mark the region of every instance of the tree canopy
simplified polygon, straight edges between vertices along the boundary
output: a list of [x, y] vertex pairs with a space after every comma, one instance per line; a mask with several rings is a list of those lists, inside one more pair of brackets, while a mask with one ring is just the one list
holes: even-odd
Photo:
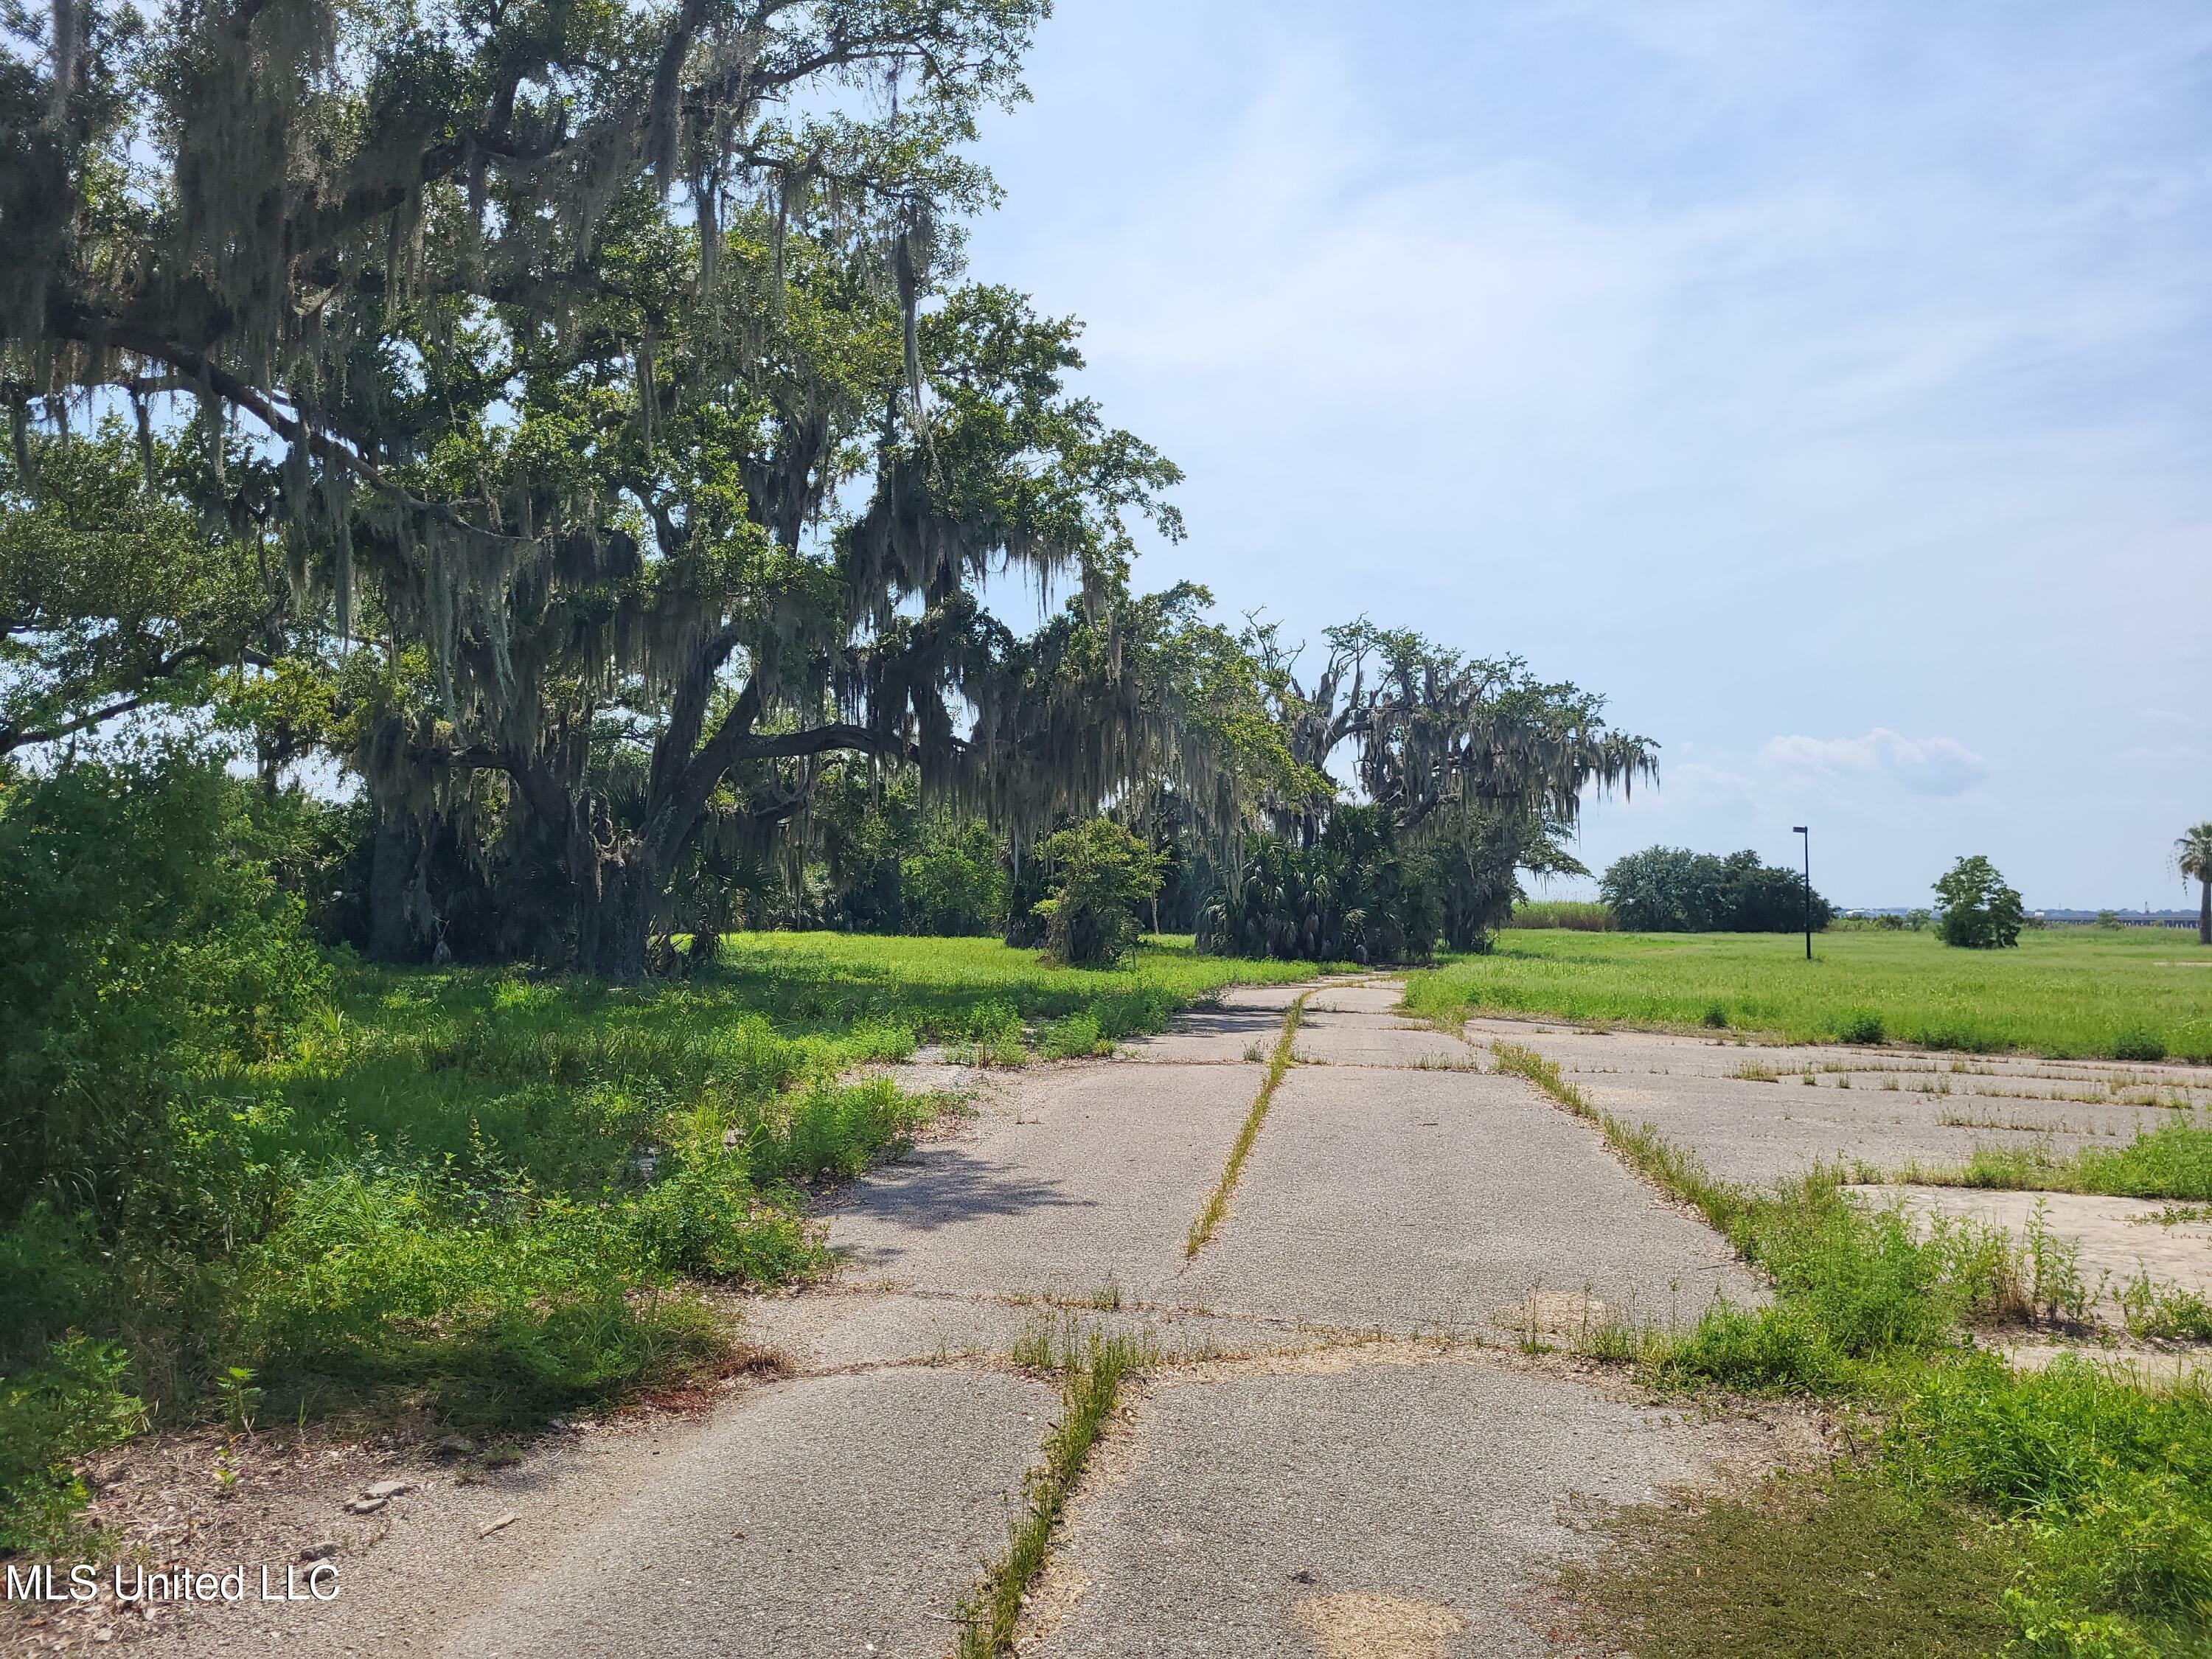
[[1653, 848], [1615, 860], [1604, 872], [1600, 890], [1624, 929], [1638, 932], [1792, 932], [1809, 922], [1814, 929], [1825, 929], [1835, 917], [1833, 905], [1817, 892], [1808, 894], [1801, 873], [1784, 866], [1765, 865], [1754, 850], [1746, 849], [1723, 858], [1680, 848]]
[[[1362, 619], [1329, 630], [1315, 678], [1271, 627], [1220, 628], [1202, 588], [1133, 589], [1136, 532], [1179, 539], [1176, 466], [1078, 392], [1079, 325], [965, 270], [961, 228], [995, 192], [965, 151], [981, 112], [1023, 98], [1018, 68], [1046, 0], [678, 0], [609, 9], [546, 0], [358, 9], [324, 0], [210, 0], [143, 12], [118, 0], [9, 9], [0, 67], [0, 392], [11, 423], [0, 502], [0, 751], [62, 742], [141, 710], [190, 711], [248, 744], [266, 788], [317, 757], [359, 781], [358, 935], [375, 957], [453, 951], [639, 975], [682, 930], [708, 940], [775, 884], [803, 911], [902, 924], [908, 908], [862, 890], [920, 854], [855, 833], [887, 788], [911, 800], [908, 825], [981, 820], [1006, 851], [994, 880], [968, 851], [914, 872], [945, 918], [1000, 904], [1011, 938], [1037, 932], [1045, 874], [1029, 849], [1104, 806], [1148, 839], [1187, 920], [1210, 887], [1235, 898], [1269, 833], [1311, 854], [1347, 806], [1370, 811], [1333, 843], [1402, 861], [1364, 937], [1478, 945], [1511, 908], [1517, 870], [1579, 871], [1566, 847], [1583, 794], [1650, 774], [1652, 745], [1606, 726], [1596, 696]], [[1024, 590], [1066, 599], [1024, 632], [993, 609]], [[798, 904], [800, 866], [824, 860], [842, 895]], [[1346, 931], [1302, 915], [1291, 932], [1313, 947]]]
[[[379, 813], [373, 941], [386, 955], [420, 943], [468, 875], [517, 947], [623, 975], [638, 972], [671, 880], [717, 816], [758, 830], [799, 811], [810, 760], [842, 754], [917, 766], [929, 785], [1034, 824], [1129, 785], [1155, 760], [1111, 619], [1125, 587], [1133, 519], [1176, 536], [1172, 465], [1067, 389], [1079, 329], [1009, 291], [961, 281], [957, 218], [991, 199], [990, 180], [958, 154], [981, 109], [1021, 96], [1017, 69], [1042, 0], [690, 0], [665, 7], [341, 8], [322, 0], [239, 0], [140, 15], [98, 3], [15, 20], [27, 51], [0, 65], [13, 261], [0, 284], [0, 343], [26, 525], [118, 488], [167, 545], [236, 566], [174, 593], [190, 561], [137, 550], [155, 628], [106, 618], [76, 665], [50, 648], [42, 702], [6, 713], [9, 732], [52, 733], [204, 661], [320, 686], [316, 729], [368, 782]], [[1104, 643], [1070, 659], [1071, 629], [1024, 642], [983, 608], [984, 584], [1011, 573], [1074, 586]], [[55, 639], [88, 610], [59, 564], [8, 607], [11, 631]], [[71, 441], [71, 420], [127, 407], [147, 439], [133, 479], [122, 437]], [[262, 690], [242, 703], [259, 726], [291, 715]], [[81, 537], [86, 562], [118, 556]]]
[[1992, 862], [1983, 854], [1961, 857], [1935, 884], [1937, 932], [1945, 945], [1978, 949], [2016, 947], [2026, 917], [2020, 893], [2008, 884]]
[[[1402, 856], [1413, 862], [1360, 902], [1344, 897], [1343, 908], [1360, 913], [1362, 933], [1377, 927], [1386, 908], [1397, 918], [1382, 933], [1420, 957], [1438, 933], [1455, 949], [1483, 949], [1520, 896], [1518, 872], [1587, 874], [1568, 848], [1586, 793], [1622, 788], [1656, 773], [1656, 744], [1606, 724], [1603, 697], [1569, 683], [1540, 680], [1519, 657], [1471, 658], [1408, 629], [1383, 629], [1364, 618], [1325, 630], [1322, 665], [1308, 682], [1298, 672], [1301, 655], [1272, 624], [1254, 622], [1245, 635], [1298, 774], [1299, 791], [1273, 793], [1267, 815], [1276, 833], [1311, 854], [1346, 801], [1362, 801], [1381, 816], [1354, 836], [1384, 862]], [[1318, 865], [1297, 875], [1280, 858], [1270, 858], [1267, 887], [1276, 915], [1260, 919], [1245, 901], [1234, 868], [1225, 888], [1236, 933], [1278, 939], [1350, 937], [1326, 922], [1323, 894], [1342, 887]]]
[[2185, 884], [2191, 878], [2198, 882], [2199, 891], [2198, 943], [2212, 945], [2212, 820], [2192, 826], [2176, 840], [2174, 853], [2175, 864]]

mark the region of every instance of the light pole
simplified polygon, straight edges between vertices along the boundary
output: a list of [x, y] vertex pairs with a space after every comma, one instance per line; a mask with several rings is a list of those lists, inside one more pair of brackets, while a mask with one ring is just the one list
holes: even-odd
[[1810, 906], [1811, 892], [1809, 877], [1809, 827], [1793, 825], [1793, 831], [1803, 837], [1803, 868], [1804, 872], [1803, 908], [1806, 958], [1809, 963], [1813, 958], [1811, 914]]

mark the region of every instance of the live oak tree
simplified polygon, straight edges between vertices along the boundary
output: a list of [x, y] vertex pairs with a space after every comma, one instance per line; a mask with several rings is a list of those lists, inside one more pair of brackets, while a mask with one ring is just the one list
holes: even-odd
[[[18, 50], [0, 59], [0, 372], [25, 489], [33, 449], [105, 410], [189, 419], [204, 458], [185, 496], [208, 526], [252, 520], [285, 555], [257, 597], [286, 606], [294, 632], [258, 672], [330, 690], [310, 721], [365, 778], [378, 808], [370, 934], [380, 954], [418, 949], [439, 906], [427, 889], [432, 860], [489, 888], [506, 946], [633, 977], [705, 828], [753, 834], [798, 812], [817, 757], [875, 756], [1007, 817], [1037, 823], [1127, 784], [1158, 746], [1110, 728], [1131, 696], [1072, 696], [981, 602], [992, 575], [1071, 582], [1100, 616], [1123, 589], [1132, 515], [1178, 529], [1160, 496], [1175, 469], [1066, 390], [1076, 331], [1004, 290], [959, 285], [957, 220], [990, 199], [989, 180], [958, 155], [980, 110], [1020, 96], [1017, 67], [1043, 0], [693, 0], [634, 8], [543, 3], [346, 9], [323, 0], [193, 0], [143, 16], [122, 5], [58, 0], [49, 15], [7, 15]], [[1109, 631], [1090, 678], [1112, 686], [1122, 667]]]
[[189, 502], [198, 452], [149, 440], [143, 452], [131, 434], [114, 427], [68, 443], [28, 434], [14, 456], [0, 460], [0, 757], [28, 745], [60, 743], [141, 709], [201, 702], [221, 667], [270, 642], [274, 611], [265, 568], [272, 550], [260, 525], [208, 524]]
[[1798, 871], [1765, 864], [1753, 848], [1723, 856], [1656, 846], [1618, 858], [1605, 870], [1599, 890], [1623, 929], [1632, 932], [1795, 932], [1805, 925], [1824, 930], [1833, 919], [1833, 907], [1822, 895], [1808, 892]]
[[[723, 865], [749, 914], [883, 931], [971, 932], [988, 916], [1013, 945], [1048, 945], [1048, 927], [1038, 907], [1065, 874], [1050, 842], [1107, 799], [1115, 820], [1144, 838], [1168, 870], [1194, 884], [1229, 857], [1269, 798], [1301, 793], [1315, 781], [1291, 762], [1255, 664], [1231, 631], [1206, 617], [1212, 595], [1194, 583], [1152, 593], [1109, 592], [1070, 601], [1030, 639], [1012, 644], [1000, 659], [1004, 684], [991, 706], [1017, 717], [992, 725], [999, 761], [966, 798], [943, 791], [930, 803], [917, 769], [850, 756], [820, 764], [806, 787], [803, 762], [779, 762], [772, 786], [749, 769], [756, 787], [805, 803], [773, 848], [731, 842]], [[1169, 895], [1168, 915], [1188, 927], [1192, 894]], [[1058, 775], [1073, 787], [1040, 789], [1040, 781]], [[1147, 898], [1146, 921], [1158, 921], [1156, 894]]]
[[1419, 861], [1443, 938], [1455, 948], [1480, 949], [1518, 897], [1517, 872], [1587, 873], [1566, 848], [1586, 791], [1624, 788], [1656, 772], [1656, 744], [1606, 725], [1603, 697], [1570, 684], [1540, 681], [1518, 657], [1469, 658], [1411, 630], [1382, 629], [1364, 619], [1325, 631], [1326, 657], [1309, 685], [1297, 673], [1297, 652], [1285, 645], [1274, 624], [1254, 623], [1246, 640], [1263, 670], [1293, 758], [1319, 787], [1273, 803], [1277, 831], [1312, 849], [1347, 793], [1365, 798], [1396, 846]]

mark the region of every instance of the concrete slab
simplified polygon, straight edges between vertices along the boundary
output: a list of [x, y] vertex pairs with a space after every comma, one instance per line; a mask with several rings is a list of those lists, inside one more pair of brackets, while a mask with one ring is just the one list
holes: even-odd
[[1770, 1461], [1771, 1437], [1742, 1425], [1686, 1423], [1680, 1415], [1620, 1401], [1585, 1383], [1451, 1359], [1419, 1364], [1282, 1370], [1158, 1388], [1100, 1455], [1099, 1475], [1077, 1504], [1036, 1604], [1036, 1632], [1022, 1650], [1046, 1659], [1136, 1659], [1137, 1655], [1313, 1659], [1316, 1654], [1541, 1656], [1552, 1650], [1517, 1611], [1553, 1565], [1593, 1548], [1572, 1522], [1595, 1506], [1646, 1501], [1662, 1486], [1703, 1478], [1725, 1460]]
[[493, 1598], [439, 1650], [454, 1659], [562, 1655], [567, 1659], [626, 1659], [671, 1654], [841, 1659], [864, 1653], [934, 1659], [948, 1647], [953, 1603], [982, 1559], [1002, 1542], [1006, 1519], [1057, 1398], [1044, 1383], [989, 1372], [912, 1370], [809, 1379], [775, 1386], [702, 1440], [647, 1493], [598, 1524], [564, 1536], [557, 1528], [514, 1528], [507, 1575], [471, 1580], [468, 1589]]
[[2142, 1063], [2087, 1059], [2057, 1060], [2022, 1054], [1990, 1054], [1923, 1050], [1882, 1045], [1770, 1044], [1740, 1036], [1644, 1031], [1619, 1026], [1592, 1026], [1530, 1016], [1485, 1015], [1468, 1023], [1470, 1035], [1523, 1039], [1537, 1036], [1559, 1047], [1562, 1064], [1601, 1069], [1626, 1059], [1638, 1066], [1656, 1056], [1665, 1068], [1720, 1077], [1748, 1062], [1790, 1070], [1810, 1062], [1826, 1072], [1838, 1069], [1903, 1079], [1909, 1088], [1916, 1079], [1949, 1079], [1955, 1088], [2007, 1097], [2075, 1098], [2148, 1106], [2212, 1103], [2212, 1068], [2175, 1062]]
[[1316, 1013], [1310, 1008], [1303, 1018], [1292, 1048], [1296, 1058], [1309, 1063], [1366, 1066], [1391, 1066], [1473, 1071], [1484, 1069], [1481, 1054], [1450, 1033], [1409, 1024], [1389, 1015], [1323, 1011]]
[[1307, 1013], [1346, 1013], [1379, 1016], [1393, 1014], [1405, 996], [1402, 981], [1381, 980], [1325, 984], [1307, 1001]]
[[1271, 1011], [1279, 1018], [1300, 996], [1327, 988], [1329, 981], [1310, 981], [1264, 985], [1239, 985], [1224, 988], [1217, 1002], [1224, 1009], [1266, 1012]]
[[1761, 1288], [1715, 1233], [1662, 1202], [1604, 1149], [1590, 1127], [1558, 1109], [1515, 1077], [1437, 1072], [1311, 1067], [1291, 1070], [1279, 1091], [1224, 1227], [1183, 1277], [1174, 1300], [1227, 1312], [1302, 1316], [1341, 1327], [1387, 1330], [1460, 1329], [1497, 1334], [1496, 1316], [1536, 1291], [1589, 1291], [1613, 1315], [1645, 1324], [1693, 1320], [1719, 1291], [1739, 1301], [1758, 1300]]
[[2203, 1106], [2145, 1103], [2212, 1099], [2199, 1085], [2197, 1068], [2128, 1066], [2014, 1057], [1952, 1056], [1837, 1047], [1763, 1047], [1662, 1034], [1582, 1032], [1534, 1022], [1485, 1018], [1468, 1023], [1471, 1039], [1521, 1043], [1552, 1059], [1596, 1106], [1631, 1123], [1651, 1123], [1670, 1141], [1694, 1151], [1717, 1176], [1754, 1184], [1802, 1172], [1819, 1163], [1865, 1164], [1885, 1172], [1963, 1164], [1978, 1145], [2019, 1148], [2046, 1140], [2059, 1155], [2087, 1146], [2110, 1146], [2176, 1118], [2212, 1123]]
[[1180, 1017], [1167, 1031], [1127, 1040], [1121, 1047], [1122, 1055], [1130, 1060], [1176, 1063], [1255, 1064], [1266, 1060], [1279, 1035], [1285, 1012], [1281, 1008], [1237, 1006], [1194, 1012]]
[[854, 1182], [829, 1210], [830, 1241], [849, 1279], [989, 1293], [1014, 1291], [1083, 1297], [1111, 1284], [1143, 1300], [1172, 1300], [1157, 1293], [1175, 1277], [1188, 1224], [1214, 1182], [1256, 1085], [1255, 1071], [1237, 1066], [1102, 1063], [1053, 1068], [1025, 1078], [982, 1103], [978, 1117], [961, 1132]]

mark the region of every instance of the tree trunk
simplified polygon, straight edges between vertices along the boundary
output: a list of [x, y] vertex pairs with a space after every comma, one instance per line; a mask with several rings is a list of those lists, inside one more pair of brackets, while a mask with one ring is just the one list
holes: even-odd
[[624, 843], [612, 848], [595, 847], [597, 866], [577, 882], [579, 909], [578, 968], [617, 983], [635, 983], [647, 977], [651, 924], [659, 893], [659, 877], [641, 844], [625, 837]]
[[380, 816], [371, 848], [371, 870], [368, 892], [368, 958], [376, 963], [394, 963], [405, 960], [410, 953], [408, 889], [414, 858], [410, 827], [399, 813], [387, 811]]
[[2212, 945], [2212, 872], [2209, 872], [2200, 882], [2199, 945]]

